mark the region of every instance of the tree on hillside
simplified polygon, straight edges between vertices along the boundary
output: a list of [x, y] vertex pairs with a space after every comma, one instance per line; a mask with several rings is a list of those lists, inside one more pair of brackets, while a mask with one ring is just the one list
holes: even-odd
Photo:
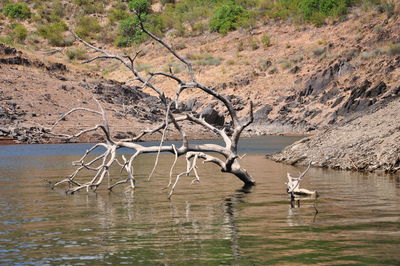
[[[195, 182], [200, 180], [197, 170], [199, 160], [216, 165], [224, 172], [233, 174], [247, 185], [255, 185], [254, 181], [250, 174], [240, 165], [240, 157], [238, 153], [238, 142], [243, 130], [253, 122], [253, 107], [251, 102], [248, 118], [240, 119], [231, 102], [223, 95], [211, 88], [199, 82], [196, 78], [191, 63], [180, 55], [169, 45], [146, 29], [139, 13], [136, 11], [139, 29], [168, 50], [173, 56], [187, 67], [189, 76], [187, 81], [171, 73], [163, 72], [155, 72], [143, 77], [139, 72], [135, 62], [140, 52], [133, 56], [111, 54], [105, 50], [92, 45], [75, 35], [77, 40], [99, 53], [95, 57], [85, 61], [87, 63], [102, 59], [112, 59], [121, 62], [130, 72], [142, 88], [148, 87], [153, 91], [164, 106], [165, 115], [162, 123], [152, 129], [145, 130], [133, 138], [118, 140], [113, 139], [108, 122], [105, 111], [97, 100], [99, 110], [90, 109], [81, 107], [75, 108], [64, 114], [59, 120], [54, 123], [53, 128], [63, 121], [69, 115], [76, 112], [87, 112], [97, 114], [102, 122], [93, 127], [85, 129], [73, 135], [55, 134], [68, 139], [76, 138], [86, 133], [99, 130], [104, 134], [105, 142], [96, 144], [90, 149], [77, 161], [72, 164], [78, 168], [68, 177], [55, 184], [55, 186], [65, 183], [69, 184], [68, 193], [73, 193], [83, 189], [97, 189], [109, 174], [110, 167], [118, 166], [126, 173], [127, 177], [109, 186], [108, 189], [112, 189], [117, 185], [126, 183], [135, 188], [135, 176], [133, 163], [141, 154], [152, 153], [156, 154], [154, 167], [149, 177], [151, 177], [158, 163], [160, 152], [168, 152], [174, 155], [175, 159], [169, 172], [169, 182], [167, 186], [170, 190], [169, 195], [170, 198], [181, 176], [193, 173]], [[171, 111], [178, 108], [181, 94], [188, 89], [194, 89], [199, 90], [213, 97], [215, 101], [221, 102], [228, 111], [232, 128], [228, 134], [225, 128], [221, 128], [206, 121], [203, 117], [190, 113], [176, 114]], [[192, 144], [181, 124], [188, 121], [197, 124], [218, 135], [223, 140], [224, 145], [210, 144]], [[162, 77], [174, 81], [176, 88], [174, 96], [170, 99], [165, 94], [153, 81], [157, 77]], [[180, 135], [182, 140], [180, 146], [172, 144], [167, 146], [164, 142], [166, 133], [170, 128], [174, 128]], [[152, 134], [157, 132], [161, 133], [160, 145], [152, 146], [144, 146], [139, 142], [145, 135]], [[187, 170], [179, 174], [173, 179], [173, 170], [179, 156], [186, 156]], [[84, 170], [93, 171], [93, 177], [88, 182], [82, 181], [77, 177]], [[117, 150], [121, 148], [127, 148], [132, 150], [132, 155], [126, 157], [117, 155]], [[106, 150], [94, 159], [89, 160], [88, 156], [96, 149], [102, 147]]]

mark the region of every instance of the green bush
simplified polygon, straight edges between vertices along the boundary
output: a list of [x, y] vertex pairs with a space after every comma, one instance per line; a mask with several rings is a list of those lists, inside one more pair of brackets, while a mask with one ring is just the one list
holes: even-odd
[[396, 6], [394, 2], [390, 2], [386, 0], [381, 3], [381, 6], [383, 10], [386, 14], [389, 19], [391, 17], [394, 16], [395, 12], [395, 8]]
[[[307, 21], [317, 25], [322, 25], [327, 17], [339, 17], [345, 15], [347, 12], [348, 8], [352, 6], [361, 2], [361, 0], [276, 0], [273, 4], [271, 3], [265, 6], [269, 7], [261, 12], [265, 14], [272, 18], [289, 19], [294, 20], [298, 22], [302, 22]], [[367, 0], [370, 1], [376, 1], [374, 0]]]
[[64, 46], [67, 44], [63, 34], [68, 28], [66, 24], [62, 21], [58, 21], [60, 22], [55, 22], [47, 25], [39, 26], [37, 31], [39, 35], [48, 40], [50, 44], [57, 46]]
[[84, 17], [79, 18], [77, 24], [76, 33], [82, 38], [96, 38], [96, 37], [101, 30], [101, 27], [97, 18], [93, 17], [84, 16]]
[[168, 4], [174, 4], [175, 2], [175, 0], [162, 0], [160, 1], [163, 5]]
[[205, 65], [211, 65], [216, 66], [220, 65], [220, 64], [223, 59], [221, 58], [217, 58], [212, 55], [208, 53], [203, 53], [205, 54], [187, 54], [186, 57], [189, 60], [194, 61], [195, 64], [204, 66]]
[[205, 32], [207, 30], [207, 26], [206, 24], [201, 22], [199, 22], [195, 23], [192, 27], [192, 31], [193, 35], [201, 34]]
[[399, 55], [400, 53], [400, 44], [393, 44], [389, 46], [387, 52], [388, 50], [389, 55]]
[[57, 0], [58, 1], [51, 1], [50, 5], [46, 6], [44, 5], [36, 6], [37, 11], [35, 15], [34, 16], [34, 20], [39, 21], [43, 23], [50, 22], [56, 22], [60, 21], [63, 16], [64, 18], [64, 16], [66, 12], [65, 7], [62, 2]]
[[136, 66], [137, 71], [141, 72], [150, 73], [152, 69], [152, 66], [150, 64], [139, 62], [138, 63], [137, 61]]
[[346, 14], [348, 7], [350, 7], [352, 3], [352, 0], [302, 0], [299, 5], [299, 7], [303, 14], [303, 18], [316, 24], [321, 24], [325, 18], [329, 16], [340, 16]]
[[228, 32], [236, 29], [249, 19], [249, 12], [244, 9], [240, 6], [231, 4], [226, 4], [216, 9], [215, 14], [210, 21], [210, 31], [218, 32], [222, 34], [226, 34]]
[[147, 14], [149, 11], [150, 5], [151, 7], [151, 2], [147, 0], [131, 0], [129, 3], [129, 8], [136, 11], [140, 14]]
[[0, 37], [0, 43], [2, 43], [12, 46], [14, 45], [12, 37], [8, 36], [9, 37]]
[[146, 39], [146, 35], [143, 33], [138, 24], [139, 22], [137, 17], [136, 16], [134, 17], [130, 17], [126, 19], [120, 21], [119, 28], [118, 27], [119, 35], [116, 40], [115, 43], [118, 47], [127, 47], [133, 44], [138, 44], [142, 42]]
[[20, 42], [26, 41], [25, 40], [28, 34], [28, 31], [26, 27], [20, 24], [18, 24], [14, 26], [13, 30], [13, 34], [16, 40]]
[[81, 10], [82, 10], [84, 14], [90, 14], [99, 13], [103, 13], [105, 9], [105, 7], [104, 9], [106, 3], [105, 1], [97, 0], [74, 0], [73, 3], [81, 7], [80, 11]]
[[261, 41], [263, 45], [264, 48], [266, 48], [270, 46], [271, 46], [271, 41], [270, 37], [268, 33], [264, 33], [262, 37], [261, 36]]
[[25, 3], [20, 2], [20, 3], [11, 4], [6, 4], [4, 8], [4, 12], [8, 17], [20, 19], [25, 19], [30, 18], [31, 14], [31, 12], [27, 4]]
[[67, 52], [65, 52], [67, 56], [70, 60], [76, 60], [74, 59], [81, 60], [85, 59], [87, 58], [86, 51], [84, 48], [80, 47], [76, 48], [72, 48], [65, 51]]
[[113, 8], [109, 10], [108, 17], [109, 22], [112, 24], [121, 20], [123, 20], [129, 17], [129, 13], [125, 10], [117, 8]]

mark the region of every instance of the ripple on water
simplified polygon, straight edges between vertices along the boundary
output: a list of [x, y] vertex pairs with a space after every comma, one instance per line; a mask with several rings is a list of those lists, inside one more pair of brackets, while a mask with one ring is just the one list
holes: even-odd
[[[201, 262], [212, 265], [231, 264], [243, 265], [294, 264], [400, 264], [398, 249], [400, 245], [400, 185], [398, 180], [385, 176], [316, 169], [310, 169], [304, 181], [304, 187], [317, 190], [321, 196], [318, 200], [302, 200], [300, 208], [291, 208], [285, 191], [286, 173], [297, 173], [303, 169], [274, 163], [265, 159], [262, 155], [248, 155], [243, 160], [244, 166], [256, 177], [257, 185], [249, 194], [239, 190], [242, 183], [211, 166], [199, 167], [201, 183], [193, 186], [189, 185], [192, 178], [182, 178], [172, 199], [168, 201], [166, 191], [161, 190], [169, 180], [165, 173], [169, 171], [170, 157], [162, 155], [157, 173], [150, 182], [145, 181], [154, 161], [152, 156], [144, 157], [137, 162], [137, 189], [134, 194], [125, 193], [122, 188], [110, 193], [101, 189], [99, 193], [80, 193], [73, 196], [67, 195], [61, 190], [51, 190], [43, 180], [68, 175], [72, 169], [68, 164], [78, 156], [48, 156], [29, 158], [33, 154], [31, 149], [28, 157], [14, 155], [13, 159], [27, 166], [7, 171], [0, 154], [0, 258], [0, 264], [72, 264], [76, 265], [111, 264], [197, 264]], [[185, 167], [181, 161], [177, 166], [177, 173]], [[118, 170], [111, 174], [115, 178], [119, 176]]]

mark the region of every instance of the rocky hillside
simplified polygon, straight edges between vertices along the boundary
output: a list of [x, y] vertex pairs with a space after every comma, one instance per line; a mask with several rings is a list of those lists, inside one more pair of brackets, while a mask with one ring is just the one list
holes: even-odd
[[371, 171], [380, 170], [393, 173], [400, 170], [400, 121], [399, 117], [400, 101], [390, 101], [389, 99], [370, 109], [363, 114], [353, 118], [342, 125], [334, 126], [313, 136], [305, 138], [284, 149], [281, 153], [273, 155], [270, 158], [280, 162], [306, 165], [311, 161], [316, 166], [333, 168], [347, 170], [362, 170]]
[[[256, 122], [244, 133], [248, 135], [273, 134], [316, 134], [315, 143], [313, 138], [306, 140], [300, 150], [306, 148], [316, 154], [325, 154], [311, 149], [313, 145], [324, 138], [336, 136], [342, 125], [347, 133], [346, 126], [356, 130], [355, 121], [364, 121], [360, 131], [375, 132], [372, 123], [369, 129], [368, 118], [375, 114], [391, 114], [378, 130], [383, 135], [370, 135], [373, 140], [387, 137], [392, 125], [396, 125], [395, 119], [400, 93], [400, 21], [399, 12], [390, 15], [380, 10], [364, 10], [354, 7], [343, 21], [333, 20], [319, 27], [308, 24], [295, 24], [281, 20], [265, 20], [247, 29], [240, 29], [224, 34], [213, 32], [196, 33], [191, 36], [168, 34], [163, 38], [180, 53], [193, 63], [195, 73], [200, 81], [211, 86], [228, 97], [243, 116], [247, 113], [250, 100], [254, 102]], [[150, 127], [160, 119], [162, 112], [159, 105], [148, 89], [138, 90], [130, 74], [120, 65], [111, 61], [98, 62], [83, 66], [79, 64], [81, 58], [88, 58], [96, 54], [70, 39], [72, 47], [56, 48], [39, 42], [34, 50], [28, 45], [17, 45], [18, 49], [2, 45], [0, 51], [0, 135], [11, 137], [22, 142], [46, 142], [42, 133], [65, 111], [78, 106], [97, 108], [92, 96], [100, 99], [108, 112], [115, 137], [124, 137], [136, 134], [141, 129]], [[134, 54], [141, 51], [135, 65], [143, 76], [153, 71], [170, 71], [182, 78], [189, 77], [186, 69], [158, 44], [148, 41], [140, 45], [121, 49], [103, 43], [94, 37], [91, 42], [116, 53]], [[182, 96], [181, 111], [209, 114], [216, 123], [222, 125], [228, 121], [224, 108], [198, 91], [188, 90]], [[64, 121], [58, 132], [70, 132], [98, 122], [98, 117], [77, 115]], [[361, 163], [362, 158], [357, 156], [346, 163], [342, 162], [340, 168], [367, 169], [380, 168], [390, 170], [396, 169], [396, 160], [388, 159], [390, 164], [380, 164], [377, 160], [366, 165]], [[332, 159], [328, 161], [318, 160], [309, 154], [303, 159], [301, 152], [289, 150], [275, 159], [288, 162], [305, 162], [312, 157], [318, 164], [334, 167], [340, 163]], [[155, 81], [158, 86], [163, 88], [167, 96], [172, 97], [175, 88], [171, 82], [160, 78]], [[353, 142], [343, 142], [342, 151], [352, 151], [347, 147], [354, 145], [361, 151], [365, 151], [355, 132]], [[195, 138], [212, 137], [203, 131], [195, 129], [192, 134]], [[101, 136], [95, 135], [81, 141], [95, 140]], [[338, 158], [343, 158], [343, 153], [331, 152]], [[338, 138], [335, 143], [343, 141]]]
[[[75, 107], [84, 107], [98, 110], [98, 106], [93, 99], [94, 97], [100, 100], [102, 104], [109, 113], [109, 119], [115, 136], [121, 138], [133, 135], [140, 129], [160, 120], [161, 116], [160, 105], [155, 97], [149, 95], [136, 88], [124, 85], [116, 81], [107, 80], [86, 70], [70, 65], [65, 65], [46, 56], [40, 56], [19, 51], [13, 48], [0, 43], [0, 136], [11, 138], [23, 143], [40, 143], [49, 141], [53, 142], [57, 139], [50, 139], [44, 134], [58, 118], [62, 114]], [[86, 127], [96, 125], [101, 119], [89, 113], [71, 116], [58, 127], [55, 132], [64, 133], [71, 133]], [[92, 135], [89, 139], [80, 139], [80, 141], [93, 140], [101, 136]]]
[[[290, 24], [277, 22], [259, 26], [251, 31], [236, 31], [223, 36], [216, 33], [189, 38], [180, 38], [168, 39], [179, 51], [194, 63], [194, 68], [200, 80], [207, 84], [211, 84], [215, 89], [229, 96], [236, 105], [237, 109], [246, 112], [250, 100], [255, 103], [256, 122], [250, 129], [250, 134], [301, 133], [308, 133], [325, 128], [345, 120], [358, 113], [362, 113], [392, 95], [396, 95], [400, 84], [400, 18], [395, 16], [388, 19], [385, 14], [375, 13], [360, 13], [356, 9], [347, 21], [319, 27], [309, 26], [295, 26]], [[183, 78], [186, 76], [184, 68], [175, 61], [160, 47], [154, 44], [143, 46], [143, 55], [137, 63], [148, 71], [155, 71], [169, 68]], [[207, 103], [211, 100], [197, 91], [191, 91], [183, 97], [195, 111], [201, 111], [204, 105], [192, 103]], [[117, 68], [108, 75], [129, 83], [129, 75], [121, 68]], [[267, 32], [271, 38], [271, 43], [266, 47], [262, 46], [262, 39]], [[171, 96], [174, 90], [168, 90], [170, 83], [160, 80], [159, 82]], [[224, 113], [221, 105], [214, 107]]]

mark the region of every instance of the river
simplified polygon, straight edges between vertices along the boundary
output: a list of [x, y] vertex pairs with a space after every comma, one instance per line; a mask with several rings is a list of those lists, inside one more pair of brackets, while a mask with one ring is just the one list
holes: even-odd
[[[399, 176], [350, 172], [311, 168], [303, 180], [302, 187], [318, 191], [320, 196], [317, 200], [303, 199], [299, 207], [292, 208], [285, 192], [286, 172], [296, 174], [305, 168], [278, 164], [266, 159], [264, 154], [277, 151], [299, 138], [275, 136], [241, 140], [240, 151], [248, 155], [242, 159], [243, 165], [255, 178], [257, 185], [250, 190], [241, 189], [241, 182], [229, 174], [222, 174], [215, 166], [199, 164], [201, 183], [190, 185], [192, 177], [184, 177], [179, 183], [171, 200], [167, 200], [167, 191], [162, 189], [168, 182], [167, 172], [173, 160], [172, 155], [162, 154], [159, 167], [151, 180], [146, 180], [154, 162], [155, 155], [143, 155], [136, 164], [137, 187], [134, 193], [122, 186], [110, 193], [103, 187], [96, 193], [81, 192], [67, 196], [62, 188], [52, 190], [48, 184], [68, 175], [74, 170], [70, 161], [77, 160], [90, 144], [38, 145], [20, 145], [0, 146], [0, 264], [56, 264], [97, 265], [101, 264], [160, 265], [278, 265], [293, 264], [346, 265], [350, 264], [375, 265], [400, 265], [400, 183]], [[177, 166], [176, 173], [184, 170], [185, 166], [182, 159]], [[111, 175], [120, 174], [117, 168]]]

